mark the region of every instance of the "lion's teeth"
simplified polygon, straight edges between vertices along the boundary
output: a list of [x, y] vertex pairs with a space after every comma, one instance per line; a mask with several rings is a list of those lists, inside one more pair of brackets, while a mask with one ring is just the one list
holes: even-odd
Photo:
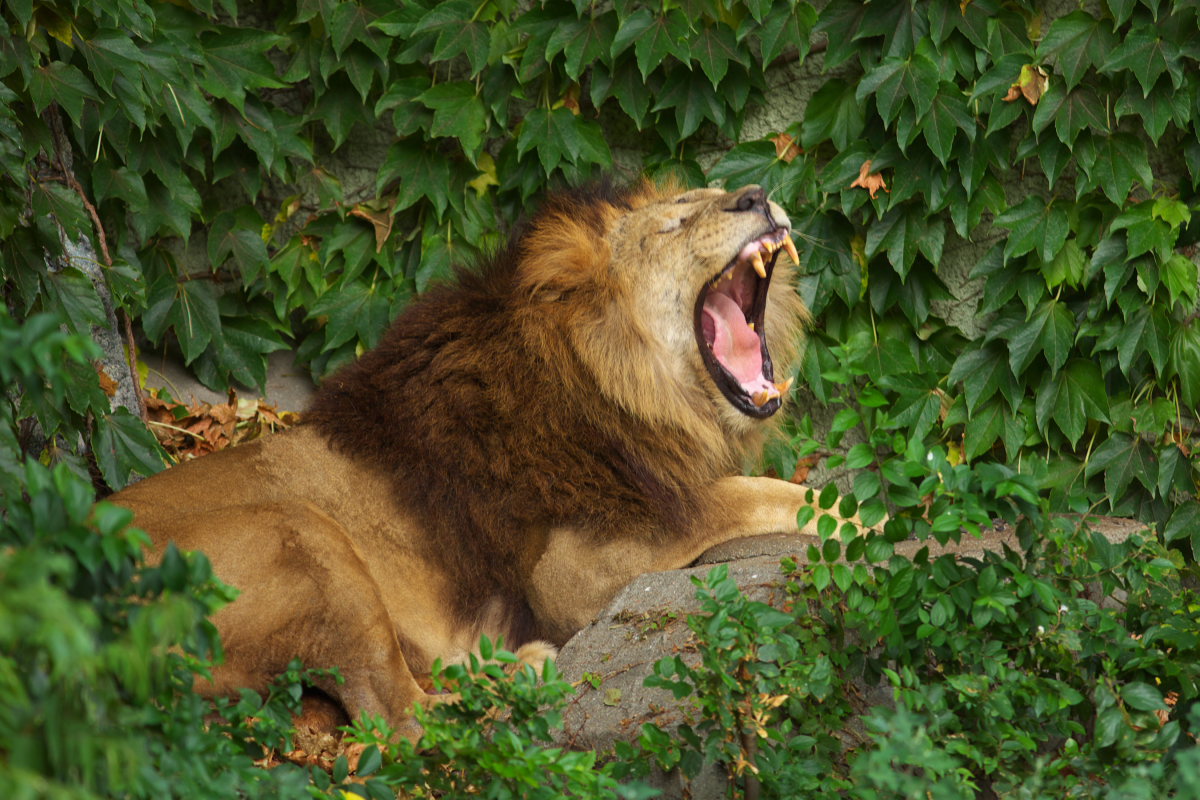
[[755, 323], [751, 322], [747, 324], [749, 325], [748, 326], [751, 331], [755, 331]]
[[776, 387], [762, 390], [753, 394], [751, 398], [757, 408], [764, 405], [772, 399], [780, 397], [780, 393], [777, 391], [778, 387], [776, 384]]
[[787, 234], [783, 240], [782, 245], [793, 262], [798, 266], [800, 265], [800, 261], [796, 247], [789, 233]]
[[751, 263], [755, 271], [759, 277], [765, 279], [767, 276], [764, 262], [760, 253], [756, 251], [751, 258]]
[[788, 393], [794, 382], [794, 377], [790, 377], [782, 383], [778, 383], [774, 384], [776, 389], [781, 396], [786, 396]]

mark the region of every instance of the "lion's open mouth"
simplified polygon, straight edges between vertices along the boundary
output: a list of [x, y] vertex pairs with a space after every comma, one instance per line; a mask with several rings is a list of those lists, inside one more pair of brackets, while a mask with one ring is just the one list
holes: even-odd
[[788, 228], [778, 227], [750, 241], [738, 253], [701, 291], [695, 306], [695, 332], [701, 356], [715, 383], [733, 406], [743, 413], [758, 418], [768, 417], [778, 410], [791, 382], [776, 385], [764, 328], [764, 319], [768, 289], [779, 250], [786, 249], [795, 263], [799, 261]]

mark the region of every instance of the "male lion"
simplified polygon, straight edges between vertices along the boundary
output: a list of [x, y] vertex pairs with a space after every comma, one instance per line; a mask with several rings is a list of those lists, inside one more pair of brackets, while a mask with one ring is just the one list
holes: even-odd
[[345, 684], [325, 687], [351, 714], [380, 713], [405, 736], [419, 733], [409, 710], [429, 698], [413, 675], [427, 675], [435, 659], [462, 660], [483, 633], [517, 647], [545, 639], [559, 645], [598, 614], [618, 590], [639, 573], [683, 567], [717, 542], [750, 535], [793, 530], [807, 490], [782, 480], [741, 476], [742, 466], [755, 457], [792, 381], [775, 382], [797, 353], [805, 311], [792, 286], [795, 256], [786, 215], [756, 185], [730, 192], [708, 188], [669, 195], [647, 184], [624, 190], [602, 185], [556, 196], [483, 268], [430, 291], [400, 315], [377, 347], [327, 380], [297, 428], [178, 466], [115, 495], [162, 550], [168, 542], [209, 555], [217, 575], [242, 593], [215, 616], [227, 657], [201, 691], [214, 696], [243, 686], [261, 690], [296, 656], [312, 667], [339, 667]]

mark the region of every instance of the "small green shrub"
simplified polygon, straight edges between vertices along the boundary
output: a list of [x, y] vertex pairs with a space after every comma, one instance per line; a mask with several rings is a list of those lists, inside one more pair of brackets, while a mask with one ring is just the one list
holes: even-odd
[[[482, 637], [480, 645], [482, 660], [472, 654], [467, 665], [434, 666], [435, 689], [452, 688], [458, 699], [416, 710], [425, 732], [416, 746], [407, 741], [390, 742], [390, 732], [382, 720], [358, 721], [353, 728], [353, 737], [370, 745], [360, 759], [356, 775], [366, 782], [339, 783], [337, 789], [378, 800], [392, 799], [398, 791], [407, 796], [483, 797], [498, 800], [520, 798], [552, 800], [556, 798], [647, 798], [657, 793], [635, 784], [621, 785], [613, 776], [614, 764], [598, 765], [595, 753], [566, 750], [550, 746], [552, 729], [561, 726], [561, 708], [574, 689], [560, 677], [552, 661], [547, 661], [540, 677], [530, 665], [515, 668], [517, 657]], [[347, 765], [343, 760], [335, 767], [332, 778], [335, 783], [347, 778]]]

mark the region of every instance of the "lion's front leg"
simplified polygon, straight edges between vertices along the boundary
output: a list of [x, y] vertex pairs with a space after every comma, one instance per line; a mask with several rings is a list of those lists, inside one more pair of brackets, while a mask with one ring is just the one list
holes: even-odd
[[[797, 512], [806, 504], [807, 488], [772, 478], [738, 476], [720, 479], [705, 490], [704, 508], [690, 531], [627, 530], [601, 533], [565, 527], [550, 531], [546, 548], [531, 576], [529, 601], [544, 635], [560, 644], [595, 618], [622, 587], [640, 574], [686, 567], [706, 550], [725, 541], [755, 535], [799, 532], [796, 522]], [[816, 533], [812, 522], [802, 532]]]

